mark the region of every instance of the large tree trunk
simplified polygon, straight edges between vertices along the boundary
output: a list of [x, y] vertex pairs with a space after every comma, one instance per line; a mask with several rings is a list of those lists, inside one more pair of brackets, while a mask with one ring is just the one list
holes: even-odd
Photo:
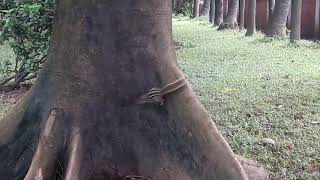
[[244, 30], [245, 26], [244, 28], [245, 20], [245, 10], [246, 4], [245, 6], [246, 0], [240, 0], [240, 30]]
[[300, 40], [301, 28], [301, 12], [302, 0], [294, 0], [292, 1], [291, 16], [291, 31], [290, 36], [291, 42], [295, 41], [296, 40]]
[[224, 14], [223, 10], [224, 12], [223, 4], [223, 0], [215, 0], [215, 5], [216, 9], [215, 12], [215, 16], [214, 25], [221, 26], [219, 25], [223, 23], [223, 12]]
[[216, 11], [215, 4], [215, 0], [210, 0], [210, 9], [209, 13], [210, 11], [209, 16], [209, 22], [213, 24], [214, 24], [215, 14], [215, 9]]
[[273, 12], [274, 12], [275, 0], [268, 0], [268, 20], [269, 22], [272, 18]]
[[79, 0], [57, 0], [57, 15], [47, 60], [36, 83], [30, 92], [0, 124], [0, 179], [20, 179], [31, 180], [38, 179], [53, 180], [57, 179], [74, 180], [103, 179], [120, 180], [129, 179], [190, 180], [204, 180], [223, 179], [234, 180], [247, 179], [245, 172], [228, 145], [219, 132], [206, 111], [194, 95], [183, 74], [177, 67], [171, 36], [171, 21], [170, 0], [163, 1], [155, 0], [119, 0], [101, 1]]
[[199, 16], [199, 10], [200, 0], [194, 0], [193, 3], [194, 1], [193, 8], [193, 16], [194, 18]]
[[201, 9], [200, 16], [208, 16], [209, 14], [210, 8], [210, 4], [211, 0], [204, 0], [204, 1], [203, 5]]
[[256, 0], [249, 0], [248, 15], [249, 13], [248, 18], [248, 25], [247, 29], [246, 36], [251, 36], [255, 33], [256, 29]]
[[220, 25], [219, 29], [230, 29], [236, 28], [238, 27], [237, 20], [238, 13], [239, 9], [239, 0], [230, 0], [230, 2], [228, 4], [228, 11], [227, 15], [224, 20], [224, 22]]
[[287, 17], [289, 12], [290, 4], [290, 0], [277, 0], [276, 2], [274, 11], [271, 19], [268, 24], [267, 30], [266, 32], [267, 36], [281, 36], [286, 34], [286, 25]]

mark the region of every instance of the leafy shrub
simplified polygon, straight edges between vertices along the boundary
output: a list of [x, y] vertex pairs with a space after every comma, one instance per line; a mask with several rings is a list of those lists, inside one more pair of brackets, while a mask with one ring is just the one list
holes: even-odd
[[17, 87], [20, 83], [33, 78], [36, 77], [38, 71], [41, 67], [41, 65], [44, 61], [46, 53], [48, 48], [48, 44], [52, 29], [54, 6], [54, 0], [2, 0], [0, 3], [0, 42], [7, 42], [13, 50], [16, 56], [15, 62], [1, 62], [2, 64], [0, 67], [4, 68], [0, 72], [5, 73], [2, 75], [3, 79], [0, 79], [0, 86], [8, 85], [13, 88]]

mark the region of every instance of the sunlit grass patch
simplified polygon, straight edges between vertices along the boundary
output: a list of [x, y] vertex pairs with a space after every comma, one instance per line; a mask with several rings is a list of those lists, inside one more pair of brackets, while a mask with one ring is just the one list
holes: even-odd
[[[184, 17], [173, 18], [174, 37], [180, 42], [187, 42], [193, 45], [193, 48], [183, 47], [177, 50], [177, 55], [180, 66], [189, 79], [196, 93], [207, 110], [211, 112], [213, 119], [236, 153], [256, 160], [264, 165], [280, 178], [297, 179], [320, 179], [320, 126], [315, 123], [320, 121], [320, 44], [309, 41], [299, 41], [294, 44], [290, 44], [288, 39], [282, 39], [266, 38], [261, 32], [252, 37], [248, 37], [236, 30], [217, 31], [212, 25], [203, 21], [194, 20]], [[256, 142], [263, 138], [272, 138], [276, 143], [276, 147], [262, 146]]]

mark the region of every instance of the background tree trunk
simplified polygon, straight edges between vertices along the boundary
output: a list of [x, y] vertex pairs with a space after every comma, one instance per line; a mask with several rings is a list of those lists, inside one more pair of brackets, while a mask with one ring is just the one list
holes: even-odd
[[245, 16], [245, 9], [246, 5], [244, 4], [246, 4], [246, 0], [240, 0], [240, 4], [241, 2], [240, 7], [240, 30], [244, 30]]
[[220, 26], [221, 23], [222, 25], [223, 21], [223, 0], [215, 0], [215, 8], [216, 6], [215, 16], [214, 25]]
[[277, 0], [276, 2], [274, 11], [271, 19], [268, 24], [267, 30], [266, 32], [267, 36], [281, 36], [286, 34], [286, 23], [289, 10], [290, 2], [290, 0]]
[[194, 18], [199, 16], [199, 10], [200, 0], [194, 0], [193, 9], [193, 16]]
[[275, 0], [268, 0], [268, 20], [269, 22], [272, 18], [273, 12], [274, 12]]
[[246, 36], [251, 36], [255, 33], [256, 29], [256, 0], [249, 0], [249, 4], [248, 11], [249, 12], [248, 19], [248, 24]]
[[214, 24], [215, 14], [215, 9], [216, 11], [215, 4], [215, 0], [210, 0], [210, 6], [209, 21], [210, 23]]
[[291, 31], [290, 36], [291, 42], [295, 41], [296, 40], [300, 40], [301, 28], [300, 30], [301, 24], [301, 14], [302, 0], [294, 0], [292, 1], [291, 16]]
[[316, 1], [315, 10], [315, 25], [314, 32], [314, 36], [317, 40], [320, 36], [320, 1], [318, 1], [320, 0]]
[[128, 0], [93, 1], [89, 0], [58, 0], [54, 28], [46, 62], [36, 83], [28, 94], [7, 117], [0, 122], [0, 179], [23, 179], [27, 180], [42, 179], [53, 180], [57, 179], [74, 180], [103, 179], [121, 180], [135, 177], [165, 180], [204, 180], [221, 179], [236, 180], [247, 179], [245, 172], [230, 148], [216, 128], [209, 115], [193, 94], [181, 71], [177, 68], [171, 34], [171, 1], [147, 0], [132, 1]]
[[224, 22], [220, 25], [219, 29], [223, 29], [236, 28], [237, 26], [237, 19], [239, 8], [239, 0], [230, 0], [230, 1], [228, 5], [228, 11], [227, 15], [224, 20]]
[[204, 0], [204, 1], [203, 5], [201, 9], [200, 16], [208, 16], [209, 14], [210, 8], [210, 4], [211, 0]]
[[290, 29], [291, 25], [291, 10], [292, 12], [291, 4], [292, 0], [290, 0], [289, 7], [289, 8], [287, 19], [287, 23], [286, 21], [287, 24], [286, 25], [287, 29]]

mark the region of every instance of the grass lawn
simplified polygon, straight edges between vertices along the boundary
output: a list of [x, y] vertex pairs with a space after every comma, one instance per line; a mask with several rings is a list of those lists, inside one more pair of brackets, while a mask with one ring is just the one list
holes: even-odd
[[[248, 38], [238, 31], [218, 31], [205, 21], [193, 20], [183, 17], [174, 17], [173, 22], [174, 37], [180, 42], [181, 46], [177, 51], [178, 62], [191, 83], [194, 90], [206, 108], [212, 115], [213, 119], [236, 153], [248, 158], [256, 160], [272, 171], [276, 176], [282, 179], [320, 179], [320, 125], [316, 123], [320, 121], [320, 45], [313, 42], [301, 41], [294, 45], [289, 45], [289, 40], [274, 40], [259, 34], [253, 37]], [[0, 94], [0, 118], [6, 111], [12, 107], [14, 102], [9, 99], [3, 100], [4, 95]], [[7, 46], [0, 46], [0, 62], [14, 58], [13, 54]], [[275, 146], [268, 145], [264, 146], [256, 143], [263, 138], [270, 138], [277, 142]]]
[[[279, 178], [298, 179], [320, 179], [320, 125], [316, 123], [320, 121], [320, 45], [312, 42], [301, 41], [294, 45], [290, 45], [288, 40], [277, 40], [266, 38], [261, 34], [248, 38], [238, 31], [218, 31], [205, 21], [193, 20], [183, 17], [174, 17], [173, 22], [174, 37], [183, 45], [177, 52], [178, 61], [183, 71], [187, 76], [192, 85], [194, 90], [206, 108], [212, 115], [213, 119], [236, 153], [251, 159], [255, 159], [269, 169]], [[264, 138], [271, 138], [276, 142], [276, 146], [262, 146], [256, 142]]]

